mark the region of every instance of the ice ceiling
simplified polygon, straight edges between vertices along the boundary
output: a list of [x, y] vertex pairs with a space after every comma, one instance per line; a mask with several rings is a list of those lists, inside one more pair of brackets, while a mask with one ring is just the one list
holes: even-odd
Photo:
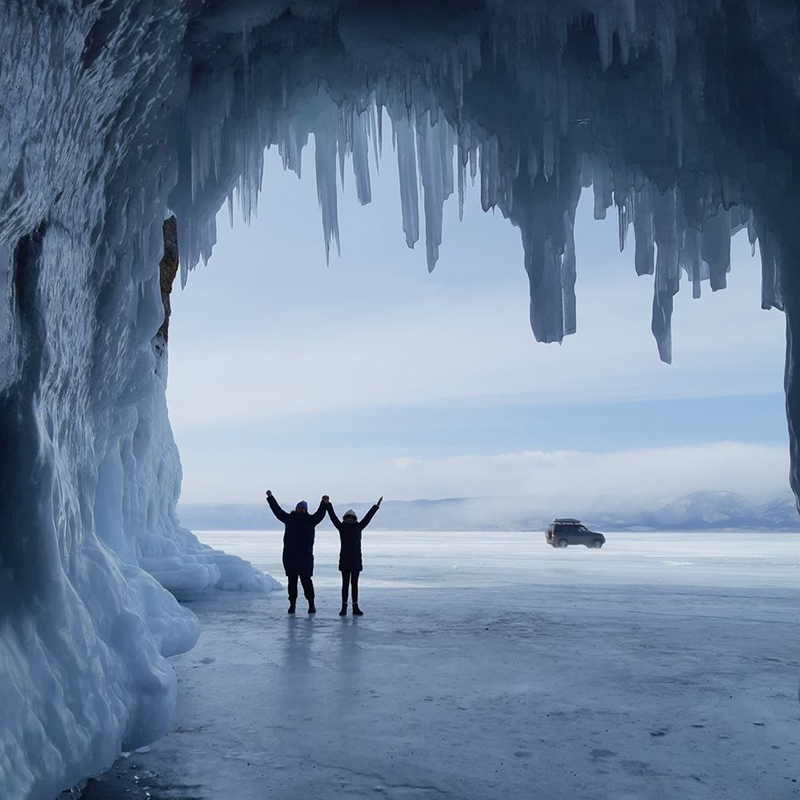
[[249, 219], [261, 190], [264, 146], [277, 145], [287, 167], [300, 172], [303, 149], [313, 136], [315, 169], [326, 246], [338, 244], [337, 189], [341, 169], [353, 169], [360, 201], [369, 202], [374, 148], [394, 147], [401, 177], [402, 225], [409, 246], [424, 238], [431, 269], [442, 237], [442, 202], [474, 182], [485, 209], [496, 208], [520, 229], [530, 283], [532, 332], [546, 342], [576, 331], [574, 215], [580, 192], [591, 185], [599, 218], [615, 206], [621, 246], [633, 238], [635, 272], [654, 275], [653, 329], [662, 359], [669, 360], [671, 303], [683, 277], [699, 295], [702, 282], [723, 289], [730, 264], [730, 235], [742, 227], [759, 246], [763, 267], [762, 307], [783, 308], [787, 316], [787, 402], [795, 493], [799, 483], [800, 365], [800, 6], [787, 0], [600, 0], [369, 2], [244, 0], [5, 0], [0, 7], [0, 678], [6, 696], [0, 722], [0, 796], [43, 799], [108, 765], [120, 748], [153, 739], [167, 724], [176, 692], [165, 656], [193, 645], [197, 621], [169, 595], [215, 588], [263, 589], [266, 582], [247, 565], [203, 546], [175, 517], [181, 470], [165, 403], [166, 365], [159, 263], [164, 251], [163, 219], [177, 215], [183, 274], [213, 251], [216, 212], [224, 202]]

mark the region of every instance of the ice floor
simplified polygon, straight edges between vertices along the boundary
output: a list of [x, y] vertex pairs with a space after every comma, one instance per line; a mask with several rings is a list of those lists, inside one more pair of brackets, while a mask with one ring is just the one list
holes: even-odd
[[[319, 532], [317, 552], [318, 615], [288, 617], [283, 594], [257, 598], [228, 595], [193, 603], [204, 629], [196, 649], [172, 660], [182, 687], [173, 730], [146, 753], [133, 753], [87, 790], [86, 800], [129, 798], [330, 800], [367, 797], [409, 800], [432, 798], [579, 800], [687, 799], [725, 800], [778, 800], [800, 796], [800, 708], [798, 704], [800, 593], [800, 537], [789, 534], [616, 534], [602, 551], [549, 549], [540, 533], [366, 533], [361, 619], [340, 618], [334, 532]], [[280, 533], [216, 532], [200, 535], [204, 542], [244, 556], [279, 576]]]

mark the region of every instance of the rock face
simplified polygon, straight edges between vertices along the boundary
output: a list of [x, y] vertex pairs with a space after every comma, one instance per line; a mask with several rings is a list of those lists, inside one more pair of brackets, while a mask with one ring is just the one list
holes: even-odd
[[174, 281], [177, 275], [179, 266], [179, 257], [177, 223], [177, 218], [173, 214], [163, 222], [163, 254], [159, 264], [159, 272], [161, 295], [164, 312], [164, 320], [156, 335], [156, 346], [161, 348], [162, 353], [168, 342], [169, 321], [171, 314], [171, 306], [170, 297]]

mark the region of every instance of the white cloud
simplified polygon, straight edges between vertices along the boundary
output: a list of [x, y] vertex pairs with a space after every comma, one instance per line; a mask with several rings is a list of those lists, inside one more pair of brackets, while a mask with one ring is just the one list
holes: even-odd
[[[353, 314], [330, 314], [321, 306], [315, 325], [293, 325], [283, 317], [256, 319], [248, 333], [217, 337], [183, 348], [171, 361], [169, 398], [177, 431], [235, 421], [256, 424], [298, 414], [480, 397], [486, 399], [524, 398], [531, 405], [769, 392], [781, 389], [783, 318], [777, 312], [771, 315], [751, 306], [758, 282], [748, 275], [747, 286], [732, 290], [723, 303], [717, 294], [698, 303], [679, 303], [676, 330], [676, 364], [669, 366], [659, 363], [646, 320], [647, 298], [619, 304], [620, 293], [631, 294], [617, 282], [596, 285], [585, 301], [579, 334], [568, 338], [562, 347], [535, 343], [527, 324], [527, 301], [523, 288], [513, 285], [420, 289], [375, 309], [364, 308]], [[731, 325], [731, 317], [747, 321], [746, 325]]]
[[577, 451], [530, 451], [489, 455], [454, 456], [434, 459], [397, 459], [389, 463], [385, 478], [405, 496], [417, 495], [424, 489], [433, 497], [518, 495], [535, 496], [550, 500], [618, 498], [622, 499], [662, 499], [698, 490], [727, 490], [758, 497], [775, 494], [787, 488], [788, 453], [785, 447], [721, 442], [690, 446], [653, 448], [616, 452], [593, 453]]
[[[317, 454], [289, 460], [277, 454], [264, 454], [258, 465], [244, 456], [238, 473], [216, 471], [211, 463], [188, 478], [184, 502], [256, 502], [269, 487], [284, 497], [316, 497], [326, 491], [343, 500], [365, 500], [382, 495], [394, 499], [500, 496], [533, 496], [544, 505], [552, 503], [592, 504], [597, 501], [659, 501], [697, 490], [729, 490], [760, 500], [787, 490], [788, 454], [786, 447], [728, 442], [717, 442], [691, 446], [650, 448], [615, 452], [545, 451], [506, 452], [489, 455], [464, 455], [430, 458], [389, 458], [355, 453], [343, 464], [341, 451]], [[220, 487], [225, 487], [225, 496], [220, 496]]]

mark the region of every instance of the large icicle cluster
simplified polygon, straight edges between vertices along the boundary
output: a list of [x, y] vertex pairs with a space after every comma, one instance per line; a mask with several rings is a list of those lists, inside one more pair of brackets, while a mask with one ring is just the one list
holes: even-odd
[[108, 765], [119, 748], [157, 736], [168, 720], [176, 687], [164, 656], [190, 646], [197, 634], [195, 619], [168, 595], [212, 586], [263, 588], [266, 580], [244, 564], [203, 547], [174, 516], [181, 474], [165, 403], [164, 308], [159, 273], [163, 219], [174, 212], [180, 229], [182, 278], [214, 249], [216, 212], [226, 202], [249, 220], [261, 190], [264, 147], [277, 146], [287, 167], [301, 173], [303, 149], [312, 139], [326, 250], [338, 245], [337, 191], [349, 160], [361, 203], [371, 198], [370, 154], [390, 141], [399, 161], [402, 233], [412, 247], [424, 236], [431, 269], [442, 240], [442, 204], [474, 183], [485, 210], [496, 208], [520, 229], [530, 283], [532, 328], [541, 341], [557, 341], [576, 330], [574, 215], [580, 193], [592, 185], [598, 218], [616, 206], [622, 248], [633, 226], [635, 272], [654, 276], [653, 327], [661, 357], [669, 361], [672, 301], [681, 281], [725, 287], [731, 234], [743, 227], [762, 253], [764, 307], [785, 307], [788, 319], [787, 394], [795, 490], [799, 489], [800, 333], [797, 262], [800, 257], [800, 80], [797, 60], [798, 6], [778, 0], [447, 0], [425, 2], [312, 0], [7, 0], [0, 5], [0, 678], [5, 693], [0, 725], [0, 797], [43, 798]]
[[[300, 173], [302, 149], [313, 133], [316, 150], [316, 174], [326, 248], [338, 242], [336, 174], [350, 157], [360, 202], [370, 201], [369, 150], [382, 144], [383, 111], [389, 115], [399, 168], [403, 231], [409, 247], [419, 239], [419, 205], [423, 208], [428, 265], [433, 270], [441, 241], [443, 202], [458, 188], [460, 204], [467, 180], [478, 181], [483, 209], [497, 208], [521, 229], [531, 290], [531, 323], [537, 339], [551, 343], [576, 330], [574, 212], [582, 189], [593, 185], [597, 218], [616, 205], [622, 248], [633, 225], [636, 273], [654, 275], [653, 330], [662, 360], [671, 361], [670, 327], [673, 299], [684, 273], [697, 297], [703, 280], [714, 290], [725, 287], [732, 233], [746, 226], [752, 244], [760, 238], [763, 270], [763, 307], [782, 307], [779, 258], [760, 195], [778, 196], [789, 188], [791, 152], [770, 131], [791, 123], [790, 105], [797, 105], [797, 67], [792, 55], [792, 36], [798, 32], [797, 11], [780, 4], [710, 2], [664, 4], [617, 2], [491, 3], [459, 13], [420, 11], [425, 27], [399, 7], [376, 5], [333, 13], [327, 5], [313, 15], [280, 15], [272, 5], [262, 18], [248, 18], [242, 38], [240, 17], [221, 12], [196, 19], [193, 38], [207, 47], [210, 37], [239, 68], [223, 75], [204, 62], [190, 94], [185, 139], [190, 140], [190, 159], [170, 202], [193, 221], [189, 265], [209, 256], [216, 236], [208, 207], [217, 207], [224, 192], [233, 211], [235, 192], [246, 220], [257, 205], [264, 145], [277, 144], [287, 167]], [[759, 98], [758, 86], [777, 79], [787, 80], [789, 106], [775, 107], [778, 98]], [[209, 118], [209, 99], [225, 97]]]

